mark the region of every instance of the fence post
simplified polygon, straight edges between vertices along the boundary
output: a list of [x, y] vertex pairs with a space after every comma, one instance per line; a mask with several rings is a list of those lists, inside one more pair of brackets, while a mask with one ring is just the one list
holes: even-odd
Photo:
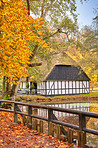
[[28, 121], [30, 121], [29, 125], [32, 126], [32, 116], [31, 118], [32, 112], [32, 106], [28, 106], [28, 113], [30, 120]]
[[61, 126], [60, 125], [56, 125], [56, 138], [60, 140], [61, 130]]
[[33, 124], [34, 122], [34, 130], [37, 130], [37, 126], [38, 122], [37, 119], [34, 119]]
[[49, 122], [49, 135], [55, 136], [54, 135], [54, 126], [52, 122]]
[[53, 115], [53, 110], [49, 108], [48, 109], [48, 136], [51, 131], [50, 124], [50, 123], [52, 119]]
[[40, 120], [40, 132], [43, 133], [43, 122], [44, 121]]
[[73, 143], [73, 131], [70, 127], [68, 130], [68, 143]]
[[[85, 115], [81, 114], [79, 114], [79, 128], [81, 136], [80, 135], [80, 139], [81, 143], [80, 141], [82, 147], [84, 147], [84, 146], [86, 143], [86, 132], [83, 133], [83, 127], [84, 128], [86, 128], [86, 119]], [[83, 137], [82, 135], [83, 134]]]
[[17, 112], [16, 114], [17, 106], [17, 105], [14, 101], [14, 122], [17, 123]]

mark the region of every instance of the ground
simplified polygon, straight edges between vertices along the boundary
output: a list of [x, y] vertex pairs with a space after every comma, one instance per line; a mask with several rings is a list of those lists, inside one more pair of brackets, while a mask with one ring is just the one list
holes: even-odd
[[94, 93], [87, 94], [75, 95], [71, 95], [59, 96], [49, 97], [34, 95], [17, 95], [15, 98], [16, 101], [26, 102], [27, 103], [38, 104], [53, 103], [59, 103], [74, 102], [98, 102], [98, 92], [92, 92]]
[[31, 148], [29, 147], [34, 148], [73, 148], [73, 147], [75, 148], [75, 146], [69, 145], [68, 144], [58, 140], [58, 139], [53, 138], [51, 135], [49, 136], [45, 134], [39, 133], [33, 130], [31, 130], [25, 126], [24, 126], [20, 124], [20, 125], [13, 122], [13, 115], [12, 113], [8, 113], [6, 112], [0, 111], [0, 148]]
[[[13, 122], [13, 115], [12, 113], [8, 113], [0, 111], [0, 148], [37, 148], [72, 148], [76, 146], [69, 145], [66, 143], [60, 142], [60, 141], [56, 139], [51, 136], [49, 136], [45, 134], [39, 133], [33, 130], [31, 130], [25, 126], [17, 124]], [[97, 93], [93, 93], [84, 95], [64, 96], [50, 97], [46, 98], [48, 97], [30, 95], [18, 96], [16, 97], [16, 101], [27, 102], [27, 103], [38, 104], [52, 103], [69, 102], [94, 102], [98, 103], [98, 92], [95, 92]], [[71, 119], [68, 118], [67, 120], [66, 118], [66, 122], [70, 122]], [[74, 119], [73, 124], [77, 124], [77, 120], [75, 120]], [[94, 110], [95, 112], [95, 108], [94, 106]], [[72, 124], [72, 121], [71, 122]]]

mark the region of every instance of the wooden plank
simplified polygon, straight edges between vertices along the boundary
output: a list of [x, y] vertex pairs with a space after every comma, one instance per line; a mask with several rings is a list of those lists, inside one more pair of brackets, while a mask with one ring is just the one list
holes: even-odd
[[69, 128], [68, 131], [68, 143], [73, 143], [73, 130]]
[[86, 141], [85, 132], [82, 131], [81, 134], [81, 146], [84, 148], [85, 148]]
[[43, 133], [43, 120], [40, 120], [40, 132]]
[[26, 124], [28, 128], [32, 129], [31, 119], [32, 118], [28, 116], [26, 120]]
[[85, 144], [85, 148], [93, 148], [91, 145], [87, 144]]
[[48, 109], [48, 134], [49, 134], [51, 130], [50, 127], [50, 123], [52, 119], [53, 114], [53, 110], [52, 109]]
[[37, 126], [38, 120], [36, 119], [35, 118], [33, 124], [34, 122], [33, 128], [34, 126], [34, 130], [37, 130]]
[[29, 126], [28, 124], [29, 128], [32, 128], [31, 124], [32, 126], [32, 116], [31, 118], [32, 112], [32, 107], [30, 106], [28, 106], [28, 114], [29, 118], [28, 116], [29, 120]]
[[61, 131], [61, 126], [60, 125], [56, 125], [56, 138], [59, 139], [60, 139]]
[[[82, 133], [84, 127], [85, 129], [86, 127], [86, 117], [84, 115], [80, 114], [79, 117], [79, 129], [81, 133], [81, 136], [84, 138], [82, 139], [85, 143], [84, 144], [86, 143], [86, 132], [84, 133]], [[82, 135], [83, 134], [83, 137]], [[80, 144], [81, 146], [81, 143]]]
[[14, 103], [14, 122], [17, 123], [17, 115], [16, 111], [17, 107], [17, 104]]
[[81, 146], [81, 132], [79, 131], [77, 131], [78, 139], [78, 146]]
[[49, 122], [49, 135], [55, 136], [54, 135], [54, 126], [52, 122]]

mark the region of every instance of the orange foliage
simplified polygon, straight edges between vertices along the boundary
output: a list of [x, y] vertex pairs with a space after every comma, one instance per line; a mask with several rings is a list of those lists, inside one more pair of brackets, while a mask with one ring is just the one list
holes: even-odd
[[[42, 30], [44, 21], [41, 17], [41, 19], [33, 19], [30, 15], [29, 17], [28, 12], [25, 8], [25, 5], [23, 1], [21, 0], [0, 0], [0, 59], [1, 71], [0, 76], [3, 76], [10, 77], [10, 78], [14, 84], [17, 83], [18, 78], [20, 78], [24, 77], [28, 75], [28, 69], [27, 71], [28, 65], [29, 63], [30, 65], [29, 58], [32, 53], [29, 47], [29, 42], [27, 41], [32, 41], [36, 43], [36, 45], [43, 47], [42, 48], [47, 47], [47, 44], [38, 36], [43, 35], [43, 32], [40, 30]], [[32, 28], [34, 28], [34, 31], [32, 31]]]

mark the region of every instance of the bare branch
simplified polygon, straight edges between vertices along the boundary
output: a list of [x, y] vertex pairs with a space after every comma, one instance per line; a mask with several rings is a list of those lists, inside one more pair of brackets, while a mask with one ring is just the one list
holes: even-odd
[[28, 64], [29, 67], [41, 66], [42, 64], [42, 62], [38, 63], [36, 63]]
[[34, 54], [30, 60], [31, 63], [32, 61], [33, 60], [35, 55], [36, 55], [38, 50], [39, 50], [40, 46], [37, 46], [35, 50]]
[[44, 6], [45, 0], [43, 0], [42, 5], [41, 16], [42, 17], [43, 17], [44, 11]]
[[30, 15], [30, 9], [29, 0], [27, 0], [27, 5], [28, 11], [28, 15]]
[[45, 17], [48, 11], [51, 7], [53, 4], [53, 2], [56, 0], [51, 0], [51, 1], [50, 5], [46, 8], [45, 13], [44, 12], [43, 17]]
[[44, 40], [49, 38], [53, 36], [58, 33], [60, 33], [60, 29], [59, 28], [56, 32], [42, 39]]

